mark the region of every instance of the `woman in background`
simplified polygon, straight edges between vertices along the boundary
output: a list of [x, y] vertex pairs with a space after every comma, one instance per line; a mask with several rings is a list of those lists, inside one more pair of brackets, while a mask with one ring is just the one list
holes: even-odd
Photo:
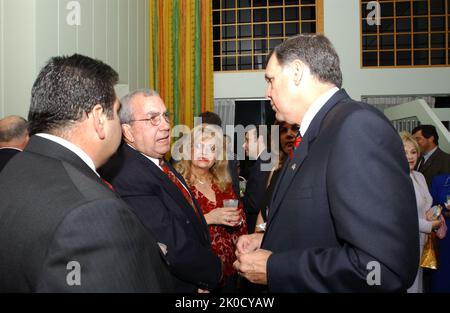
[[[409, 164], [410, 172], [410, 176], [412, 180], [415, 192], [419, 222], [420, 244], [420, 254], [421, 256], [426, 239], [426, 234], [430, 234], [433, 230], [437, 231], [441, 226], [443, 219], [441, 214], [437, 220], [433, 220], [431, 206], [433, 201], [431, 196], [424, 176], [419, 172], [414, 170], [419, 154], [419, 147], [413, 136], [407, 132], [401, 132], [400, 136], [403, 142], [406, 157]], [[422, 269], [420, 265], [413, 285], [408, 290], [409, 293], [422, 293], [423, 288], [422, 275]]]
[[[233, 190], [231, 178], [228, 169], [228, 162], [225, 157], [223, 135], [221, 129], [215, 125], [201, 124], [192, 129], [190, 136], [183, 136], [184, 142], [180, 143], [184, 150], [182, 160], [176, 163], [175, 168], [185, 179], [201, 207], [208, 226], [214, 253], [220, 257], [223, 263], [223, 279], [221, 287], [218, 291], [223, 292], [231, 292], [236, 291], [237, 274], [232, 264], [236, 260], [235, 251], [238, 237], [247, 233], [247, 226], [241, 202]], [[224, 200], [236, 200], [236, 207], [225, 207]]]

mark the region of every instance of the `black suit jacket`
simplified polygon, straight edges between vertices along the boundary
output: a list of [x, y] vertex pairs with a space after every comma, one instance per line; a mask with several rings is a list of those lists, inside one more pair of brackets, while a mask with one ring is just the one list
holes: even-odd
[[426, 162], [420, 165], [419, 170], [425, 177], [428, 186], [431, 191], [431, 185], [433, 177], [438, 175], [445, 174], [450, 174], [450, 155], [444, 152], [440, 148], [436, 148], [438, 149], [428, 158]]
[[19, 150], [10, 148], [0, 148], [0, 171], [1, 171], [10, 159], [15, 155], [20, 152]]
[[[44, 138], [33, 136], [25, 150], [12, 159], [0, 174], [0, 292], [172, 292], [171, 277], [156, 242], [136, 216], [121, 199], [102, 183], [99, 177], [74, 153], [62, 146]], [[73, 260], [80, 265], [80, 285], [70, 286], [66, 281], [76, 277], [75, 267], [68, 266]]]
[[261, 167], [262, 164], [271, 162], [269, 161], [271, 160], [265, 161], [260, 158], [258, 158], [250, 169], [243, 199], [244, 208], [246, 215], [249, 233], [254, 232], [257, 216], [260, 211], [266, 209], [262, 207], [264, 202], [264, 201], [267, 190], [267, 181], [271, 171], [264, 171]]
[[[268, 259], [268, 286], [271, 291], [282, 292], [342, 292], [405, 291], [412, 283], [418, 268], [419, 248], [418, 221], [415, 196], [402, 143], [396, 131], [382, 114], [368, 105], [351, 100], [344, 90], [339, 90], [322, 108], [314, 118], [292, 160], [286, 162], [275, 190], [270, 206], [267, 229], [261, 246], [275, 253]], [[376, 277], [380, 278], [381, 285], [370, 285]]]
[[[212, 251], [208, 230], [201, 209], [197, 204], [201, 219], [197, 215], [178, 188], [166, 175], [162, 170], [146, 157], [126, 144], [122, 144], [114, 158], [102, 169], [103, 176], [108, 177], [115, 189], [137, 214], [141, 220], [154, 234], [158, 241], [167, 246], [167, 259], [171, 270], [176, 280], [176, 287], [178, 292], [196, 292], [198, 288], [213, 290], [217, 285], [221, 277], [221, 261]], [[172, 168], [170, 164], [166, 163], [183, 183], [185, 179]]]

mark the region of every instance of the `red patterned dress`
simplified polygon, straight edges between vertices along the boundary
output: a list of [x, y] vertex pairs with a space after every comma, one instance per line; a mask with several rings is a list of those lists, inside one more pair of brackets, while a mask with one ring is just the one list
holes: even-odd
[[[235, 253], [237, 241], [240, 235], [247, 234], [247, 225], [242, 202], [239, 202], [239, 209], [243, 222], [241, 226], [231, 227], [223, 225], [208, 225], [210, 235], [211, 239], [213, 252], [222, 260], [224, 267], [224, 278], [227, 278], [237, 272], [233, 267], [233, 264], [236, 259]], [[232, 188], [231, 183], [228, 187], [225, 192], [221, 192], [219, 188], [213, 183], [212, 188], [215, 193], [216, 198], [216, 202], [212, 202], [193, 186], [190, 186], [193, 193], [200, 205], [204, 214], [206, 214], [217, 208], [223, 207], [223, 203], [224, 199], [235, 199], [237, 198]]]

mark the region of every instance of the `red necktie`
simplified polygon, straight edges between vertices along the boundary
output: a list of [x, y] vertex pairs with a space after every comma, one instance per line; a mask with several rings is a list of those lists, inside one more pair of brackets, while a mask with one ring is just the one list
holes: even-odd
[[111, 190], [114, 192], [115, 192], [114, 188], [113, 187], [109, 182], [102, 178], [101, 177], [102, 182]]
[[162, 159], [159, 162], [160, 166], [162, 167], [163, 171], [168, 177], [177, 187], [182, 193], [185, 198], [192, 207], [194, 210], [199, 220], [201, 220], [200, 213], [199, 213], [197, 208], [194, 203], [190, 193], [188, 192], [187, 188], [176, 176], [168, 167]]
[[294, 142], [294, 146], [292, 150], [290, 151], [289, 156], [291, 160], [293, 158], [293, 154], [296, 149], [297, 149], [302, 140], [302, 135], [301, 137], [300, 131], [299, 131], [296, 137]]

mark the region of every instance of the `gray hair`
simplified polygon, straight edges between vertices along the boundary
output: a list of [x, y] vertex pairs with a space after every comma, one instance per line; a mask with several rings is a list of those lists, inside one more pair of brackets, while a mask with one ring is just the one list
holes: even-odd
[[142, 94], [144, 97], [159, 96], [158, 92], [152, 89], [138, 89], [124, 96], [120, 99], [121, 107], [120, 111], [119, 112], [119, 116], [121, 124], [129, 123], [133, 118], [134, 113], [133, 110], [132, 105], [132, 101], [135, 96], [140, 95]]
[[339, 88], [342, 86], [342, 75], [340, 67], [340, 60], [331, 42], [324, 36], [320, 34], [301, 34], [291, 37], [279, 45], [269, 55], [270, 58], [274, 52], [278, 61], [281, 66], [285, 66], [298, 59], [305, 63], [310, 69], [312, 74], [318, 78], [321, 82], [333, 84]]

